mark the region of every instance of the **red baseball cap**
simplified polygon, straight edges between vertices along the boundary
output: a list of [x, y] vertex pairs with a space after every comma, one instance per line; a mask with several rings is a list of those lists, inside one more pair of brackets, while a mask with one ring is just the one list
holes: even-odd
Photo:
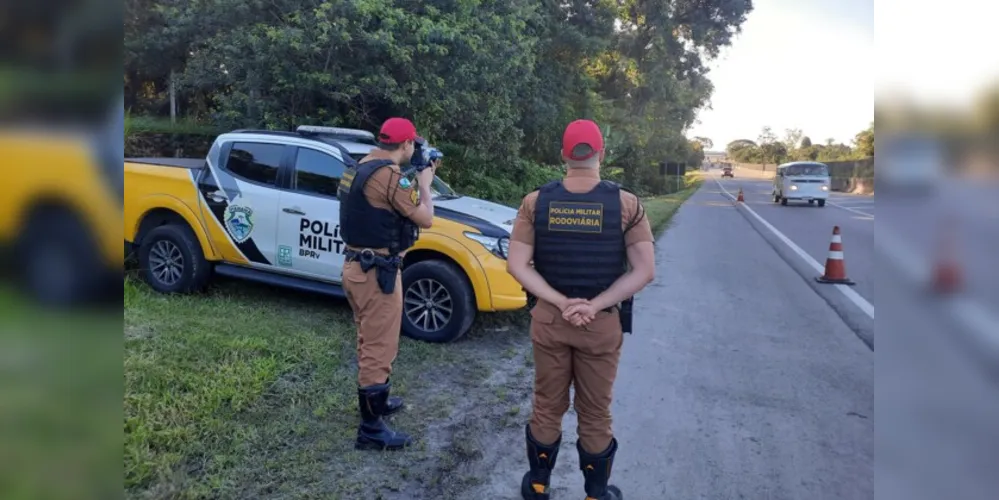
[[404, 118], [394, 117], [384, 121], [379, 133], [378, 139], [381, 143], [388, 144], [396, 144], [411, 140], [416, 140], [418, 137], [415, 126], [410, 120]]
[[604, 149], [604, 143], [601, 131], [596, 123], [590, 120], [581, 120], [574, 121], [567, 126], [564, 133], [563, 138], [562, 154], [567, 159], [577, 161], [587, 160], [600, 152]]

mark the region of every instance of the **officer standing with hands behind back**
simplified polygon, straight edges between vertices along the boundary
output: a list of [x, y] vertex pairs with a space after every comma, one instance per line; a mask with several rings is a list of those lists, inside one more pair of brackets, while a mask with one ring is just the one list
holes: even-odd
[[546, 500], [550, 498], [550, 477], [560, 448], [562, 419], [569, 407], [569, 388], [574, 385], [578, 430], [577, 452], [588, 500], [621, 500], [621, 490], [608, 484], [618, 444], [613, 435], [611, 413], [612, 391], [623, 341], [623, 326], [630, 332], [630, 299], [654, 279], [654, 240], [646, 213], [637, 197], [615, 183], [600, 180], [599, 170], [605, 154], [602, 134], [594, 121], [580, 120], [570, 123], [563, 134], [562, 156], [567, 166], [566, 178], [546, 184], [523, 199], [512, 233], [507, 269], [538, 302], [531, 311], [531, 333], [535, 364], [533, 413], [525, 430], [529, 471], [524, 475], [521, 487], [524, 500]]
[[[361, 420], [355, 445], [357, 449], [397, 450], [409, 445], [413, 442], [409, 435], [392, 430], [381, 418], [403, 409], [401, 398], [390, 397], [392, 363], [397, 357], [402, 317], [401, 265], [405, 251], [415, 244], [421, 228], [431, 228], [434, 212], [430, 187], [435, 172], [424, 152], [425, 141], [418, 136], [412, 122], [403, 118], [390, 118], [383, 124], [377, 139], [377, 148], [344, 173], [338, 191], [340, 203], [340, 231], [346, 245], [343, 286], [357, 326], [358, 397]], [[401, 168], [411, 163], [417, 168], [418, 192], [402, 173]]]

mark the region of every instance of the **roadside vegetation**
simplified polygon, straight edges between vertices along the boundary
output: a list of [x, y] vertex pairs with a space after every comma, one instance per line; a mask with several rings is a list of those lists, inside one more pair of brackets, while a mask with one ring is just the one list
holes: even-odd
[[856, 134], [852, 145], [836, 143], [834, 139], [826, 139], [824, 143], [815, 143], [800, 129], [787, 129], [781, 139], [770, 127], [764, 127], [755, 141], [748, 139], [738, 139], [729, 143], [725, 150], [728, 157], [737, 162], [746, 163], [779, 164], [789, 161], [813, 161], [828, 162], [857, 160], [874, 157], [875, 137], [874, 122], [869, 127]]

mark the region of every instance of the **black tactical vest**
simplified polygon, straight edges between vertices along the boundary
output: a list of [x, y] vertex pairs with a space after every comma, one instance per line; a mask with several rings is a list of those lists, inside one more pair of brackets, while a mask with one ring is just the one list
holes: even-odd
[[535, 230], [534, 265], [539, 274], [555, 289], [567, 297], [592, 299], [610, 287], [626, 270], [627, 261], [623, 230], [620, 186], [604, 180], [588, 193], [572, 193], [565, 189], [561, 181], [554, 181], [540, 187], [535, 212]]
[[340, 234], [347, 245], [359, 248], [387, 248], [393, 256], [414, 246], [419, 234], [419, 228], [412, 221], [392, 210], [375, 208], [367, 200], [363, 192], [365, 184], [377, 170], [394, 164], [389, 160], [372, 160], [347, 169], [341, 179], [338, 190], [338, 198], [340, 202]]

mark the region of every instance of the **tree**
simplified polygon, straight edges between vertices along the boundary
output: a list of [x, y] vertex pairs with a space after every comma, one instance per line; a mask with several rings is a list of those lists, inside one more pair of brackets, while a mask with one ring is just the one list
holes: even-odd
[[690, 169], [698, 168], [702, 165], [705, 159], [704, 148], [703, 143], [695, 139], [690, 141], [689, 142], [689, 153], [685, 161]]
[[861, 157], [873, 157], [875, 153], [874, 123], [872, 122], [868, 128], [858, 133], [855, 137], [854, 142], [857, 155]]
[[779, 163], [782, 158], [786, 156], [787, 152], [786, 146], [778, 142], [778, 139], [769, 126], [764, 126], [762, 129], [758, 138], [760, 152], [763, 163]]
[[798, 148], [801, 142], [804, 135], [801, 129], [794, 128], [792, 129], [786, 129], [784, 143], [786, 147], [786, 150], [790, 151], [794, 150]]
[[758, 149], [757, 145], [754, 141], [746, 139], [739, 139], [729, 143], [726, 147], [726, 152], [729, 157], [739, 162], [749, 163], [757, 161], [754, 159], [758, 154]]
[[[713, 92], [707, 65], [737, 34], [753, 7], [750, 0], [514, 0], [499, 2], [455, 2], [451, 0], [373, 0], [333, 1], [295, 0], [239, 1], [126, 0], [124, 72], [127, 98], [147, 113], [164, 113], [166, 81], [175, 73], [182, 89], [180, 107], [221, 128], [252, 127], [287, 129], [305, 123], [375, 129], [385, 118], [395, 115], [409, 116], [431, 141], [459, 146], [469, 157], [514, 156], [544, 163], [557, 163], [562, 129], [573, 119], [590, 117], [606, 129], [611, 163], [623, 170], [625, 184], [633, 187], [643, 175], [654, 177], [663, 158], [684, 158], [691, 152], [686, 133]], [[505, 179], [521, 176], [517, 171], [496, 173]], [[703, 141], [702, 150], [714, 145]]]
[[706, 137], [694, 137], [694, 141], [700, 143], [701, 147], [706, 150], [715, 147], [715, 142], [710, 139]]
[[812, 147], [812, 142], [810, 138], [806, 136], [801, 139], [800, 144], [800, 149], [806, 149]]

